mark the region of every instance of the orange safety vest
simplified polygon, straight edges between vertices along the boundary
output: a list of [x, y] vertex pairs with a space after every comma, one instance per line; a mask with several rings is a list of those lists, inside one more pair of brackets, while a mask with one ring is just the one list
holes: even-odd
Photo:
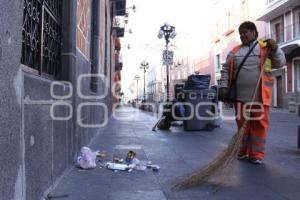
[[[271, 71], [272, 67], [271, 66], [271, 62], [270, 58], [268, 58], [269, 53], [270, 55], [270, 49], [266, 48], [266, 44], [260, 40], [259, 39], [260, 51], [260, 62], [261, 70], [264, 70], [261, 74], [261, 78], [260, 82], [262, 95], [262, 103], [265, 105], [270, 106], [272, 103], [272, 94], [273, 82], [274, 82]], [[235, 56], [233, 56], [230, 61], [229, 81], [229, 89], [230, 87], [234, 77], [234, 57]], [[241, 47], [241, 45], [234, 47], [233, 49], [233, 53], [234, 55], [239, 51]]]

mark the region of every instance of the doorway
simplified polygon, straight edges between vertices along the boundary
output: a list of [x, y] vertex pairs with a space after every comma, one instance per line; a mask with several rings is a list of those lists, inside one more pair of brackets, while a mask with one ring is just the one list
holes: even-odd
[[283, 105], [283, 91], [282, 76], [276, 76], [276, 93], [277, 95], [275, 97], [277, 101], [277, 105], [274, 106], [281, 108]]

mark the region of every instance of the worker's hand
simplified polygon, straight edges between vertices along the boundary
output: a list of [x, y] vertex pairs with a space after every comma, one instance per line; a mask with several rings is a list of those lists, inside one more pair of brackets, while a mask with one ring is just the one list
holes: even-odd
[[223, 102], [227, 102], [228, 100], [228, 88], [222, 87], [224, 88], [219, 88], [219, 90], [218, 99]]
[[270, 50], [276, 51], [278, 47], [278, 45], [274, 39], [267, 39], [266, 41], [265, 39], [266, 45], [266, 47], [272, 49]]

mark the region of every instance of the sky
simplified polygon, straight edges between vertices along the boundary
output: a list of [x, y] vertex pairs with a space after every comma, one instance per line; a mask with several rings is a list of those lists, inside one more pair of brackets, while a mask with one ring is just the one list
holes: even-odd
[[[122, 47], [122, 52], [121, 50], [123, 64], [122, 77], [122, 87], [125, 92], [134, 81], [134, 76], [138, 74], [142, 77], [143, 72], [140, 68], [140, 64], [144, 61], [148, 62], [150, 67], [166, 67], [162, 65], [162, 52], [165, 48], [165, 40], [157, 37], [160, 26], [167, 22], [176, 28], [177, 36], [169, 42], [173, 49], [175, 57], [186, 57], [195, 58], [203, 52], [205, 53], [209, 47], [210, 43], [211, 23], [213, 17], [212, 8], [211, 10], [213, 0], [127, 0], [127, 7], [131, 7], [134, 3], [136, 7], [136, 13], [129, 9], [129, 21], [125, 27], [125, 31], [132, 29], [132, 33], [125, 32], [125, 37], [121, 39]], [[129, 43], [130, 49], [125, 48]]]

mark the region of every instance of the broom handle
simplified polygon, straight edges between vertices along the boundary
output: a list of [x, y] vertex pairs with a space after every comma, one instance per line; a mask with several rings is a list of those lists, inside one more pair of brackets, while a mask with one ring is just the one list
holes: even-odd
[[[251, 104], [250, 106], [249, 113], [251, 113], [252, 105], [257, 94], [257, 93], [259, 86], [262, 76], [262, 75], [264, 71], [264, 66], [261, 67], [260, 75], [257, 82], [254, 93], [252, 97]], [[247, 119], [246, 118], [242, 125], [241, 130], [240, 128], [239, 132], [241, 135], [244, 131], [249, 120]], [[266, 61], [266, 60], [268, 57], [270, 53], [270, 49], [267, 49], [267, 51], [265, 55], [264, 62], [261, 64], [264, 65]]]

